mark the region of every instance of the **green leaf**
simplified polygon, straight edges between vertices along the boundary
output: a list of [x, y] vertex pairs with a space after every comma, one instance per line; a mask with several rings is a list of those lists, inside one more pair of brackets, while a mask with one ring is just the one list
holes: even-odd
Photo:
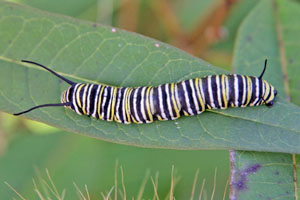
[[293, 176], [292, 154], [274, 153], [270, 153], [239, 151], [231, 151], [231, 186], [230, 199], [234, 200], [237, 199], [241, 200], [264, 199], [275, 199], [284, 200], [295, 199]]
[[[17, 196], [3, 181], [7, 182], [12, 186], [26, 199], [39, 199], [34, 189], [32, 180], [34, 178], [43, 197], [45, 192], [42, 187], [41, 178], [45, 179], [49, 183], [45, 170], [47, 168], [60, 194], [64, 188], [66, 191], [65, 199], [79, 199], [78, 194], [73, 184], [74, 181], [84, 192], [84, 185], [87, 185], [91, 199], [100, 199], [102, 191], [105, 195], [114, 185], [114, 179], [115, 163], [117, 159], [119, 164], [118, 171], [118, 188], [122, 189], [120, 167], [124, 169], [124, 181], [128, 200], [136, 197], [145, 176], [145, 172], [150, 169], [150, 174], [155, 180], [155, 174], [159, 172], [158, 185], [158, 195], [162, 200], [167, 196], [170, 189], [170, 177], [172, 164], [176, 170], [175, 177], [180, 179], [175, 188], [175, 195], [176, 199], [190, 199], [193, 181], [197, 168], [201, 166], [195, 193], [195, 197], [198, 197], [201, 188], [202, 180], [206, 178], [205, 189], [208, 196], [212, 194], [214, 179], [214, 167], [218, 167], [217, 176], [217, 187], [214, 195], [215, 199], [222, 199], [224, 192], [225, 184], [228, 178], [228, 152], [224, 151], [187, 151], [160, 149], [149, 149], [123, 145], [114, 144], [63, 132], [59, 132], [51, 134], [35, 135], [25, 132], [16, 133], [23, 136], [13, 141], [7, 148], [4, 155], [0, 156], [0, 189], [1, 199], [12, 199]], [[154, 190], [149, 176], [143, 194], [143, 199], [152, 199]], [[49, 192], [50, 199], [57, 199]], [[124, 199], [118, 194], [119, 199]]]
[[[213, 74], [227, 73], [211, 66], [203, 61], [173, 47], [139, 35], [58, 15], [51, 14], [27, 7], [14, 4], [0, 2], [0, 64], [1, 68], [0, 81], [0, 110], [10, 113], [15, 113], [39, 104], [59, 102], [61, 92], [67, 88], [66, 84], [44, 70], [31, 65], [20, 63], [21, 59], [32, 60], [43, 64], [72, 80], [83, 82], [104, 83], [119, 86], [131, 86], [154, 85]], [[132, 125], [105, 122], [78, 115], [72, 111], [62, 108], [46, 108], [34, 111], [23, 116], [27, 118], [43, 122], [69, 131], [112, 142], [148, 147], [154, 147], [184, 149], [235, 149], [284, 152], [300, 152], [299, 142], [300, 124], [296, 123], [300, 118], [300, 108], [279, 98], [274, 107], [270, 109], [265, 106], [243, 109], [239, 108], [208, 112], [192, 117], [182, 117], [177, 121], [156, 122], [152, 124]], [[250, 75], [258, 75], [263, 68], [264, 55], [253, 60], [254, 68]], [[267, 75], [265, 78], [277, 87], [274, 77]], [[270, 57], [270, 67], [277, 61]], [[283, 116], [280, 121], [275, 115]], [[270, 74], [270, 68], [266, 74]]]
[[79, 0], [68, 0], [62, 1], [54, 0], [50, 1], [42, 0], [18, 0], [19, 3], [26, 5], [48, 11], [62, 14], [75, 17], [79, 15], [85, 10], [92, 5], [96, 7], [95, 5], [97, 1], [95, 0], [87, 0], [83, 1]]
[[[266, 0], [261, 2], [252, 12], [244, 22], [240, 30], [236, 44], [234, 63], [238, 72], [250, 73], [252, 69], [249, 63], [253, 62], [253, 58], [261, 56], [265, 56], [273, 60], [272, 65], [269, 65], [266, 77], [272, 81], [277, 87], [280, 92], [282, 97], [285, 97], [283, 78], [284, 64], [286, 59], [296, 61], [297, 48], [293, 48], [292, 41], [296, 41], [297, 37], [300, 33], [297, 23], [286, 19], [299, 19], [300, 5], [289, 1], [270, 1]], [[264, 153], [240, 151], [231, 151], [231, 199], [297, 199], [299, 192], [295, 193], [299, 187], [297, 181], [299, 177], [298, 168], [299, 165], [297, 161], [300, 159], [298, 155], [271, 153]], [[295, 79], [297, 72], [295, 69], [290, 81], [290, 74], [288, 74], [290, 82], [299, 81]], [[275, 120], [279, 121], [282, 120], [280, 115], [277, 115]], [[290, 91], [293, 91], [294, 85], [289, 84]], [[293, 113], [293, 110], [286, 110], [287, 114]], [[292, 98], [293, 102], [297, 103], [299, 99]], [[244, 68], [238, 67], [243, 64], [249, 67]], [[283, 41], [280, 35], [280, 31], [283, 36]], [[279, 56], [280, 52], [286, 54]], [[285, 27], [292, 28], [287, 30]], [[290, 70], [289, 63], [287, 68]], [[279, 46], [280, 42], [283, 46]]]

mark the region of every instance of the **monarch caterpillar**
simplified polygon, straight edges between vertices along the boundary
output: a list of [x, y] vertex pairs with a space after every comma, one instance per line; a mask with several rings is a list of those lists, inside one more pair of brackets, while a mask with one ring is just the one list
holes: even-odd
[[175, 83], [169, 83], [160, 85], [155, 87], [149, 86], [132, 88], [128, 87], [116, 87], [100, 84], [99, 85], [93, 84], [75, 83], [60, 75], [48, 68], [38, 63], [32, 61], [22, 60], [22, 62], [34, 64], [47, 70], [67, 83], [71, 85], [68, 89], [63, 92], [61, 96], [61, 103], [55, 104], [44, 104], [33, 107], [27, 110], [13, 115], [20, 115], [41, 107], [60, 106], [66, 107], [74, 111], [80, 115], [85, 115], [108, 121], [115, 121], [126, 124], [135, 123], [150, 123], [157, 119], [160, 120], [173, 120], [178, 118], [182, 115], [188, 116], [202, 113], [207, 109], [225, 109], [228, 107], [234, 107], [257, 106], [264, 104], [268, 106], [272, 106], [277, 93], [274, 87], [262, 78], [265, 72], [267, 64], [267, 60], [265, 60], [264, 69], [259, 77], [233, 74], [227, 75], [212, 75], [201, 78], [191, 79]]

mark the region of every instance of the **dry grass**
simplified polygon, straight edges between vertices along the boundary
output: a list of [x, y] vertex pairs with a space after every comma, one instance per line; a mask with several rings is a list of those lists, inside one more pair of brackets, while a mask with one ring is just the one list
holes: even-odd
[[[48, 180], [43, 179], [38, 171], [37, 172], [39, 184], [33, 179], [34, 190], [40, 200], [64, 200], [66, 195], [66, 191], [64, 188], [60, 193], [55, 185], [48, 170], [47, 168], [45, 171]], [[125, 200], [127, 199], [126, 190], [124, 179], [124, 174], [122, 166], [118, 167], [118, 160], [115, 167], [115, 182], [109, 191], [105, 193], [101, 192], [100, 194], [101, 196], [96, 199], [111, 200], [116, 200], [120, 199]], [[205, 184], [206, 180], [203, 178], [199, 193], [200, 194], [196, 195], [196, 191], [199, 173], [199, 169], [197, 169], [194, 177], [193, 184], [191, 190], [190, 200], [198, 199], [199, 200], [213, 200], [216, 189], [217, 168], [215, 169], [214, 178], [214, 182], [212, 192], [209, 199], [205, 189]], [[158, 179], [160, 173], [156, 172], [155, 177], [150, 176], [150, 170], [147, 170], [136, 197], [132, 197], [131, 199], [142, 200], [146, 184], [150, 178], [153, 188], [153, 200], [159, 200], [158, 187]], [[176, 200], [174, 193], [176, 186], [180, 179], [176, 172], [174, 166], [172, 166], [171, 175], [169, 194], [163, 199], [168, 200]], [[74, 181], [74, 186], [78, 194], [78, 200], [92, 200], [88, 188], [86, 184], [83, 189], [80, 189]], [[14, 191], [17, 197], [22, 200], [27, 200], [26, 198], [16, 191], [16, 189], [8, 183], [4, 182], [12, 191]], [[122, 188], [118, 190], [118, 169], [120, 169], [121, 181]], [[223, 199], [224, 200], [226, 199], [226, 195], [229, 182], [227, 181], [224, 192]], [[38, 184], [40, 187], [39, 189]]]

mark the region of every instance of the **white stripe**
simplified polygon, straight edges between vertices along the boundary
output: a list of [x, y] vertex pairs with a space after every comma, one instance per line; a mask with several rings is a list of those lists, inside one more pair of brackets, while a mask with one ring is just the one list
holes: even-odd
[[195, 105], [195, 108], [198, 114], [202, 113], [200, 112], [199, 103], [197, 99], [197, 95], [195, 90], [194, 81], [195, 80], [191, 79], [189, 81], [191, 89], [192, 89], [192, 93], [193, 101]]
[[92, 117], [96, 118], [97, 108], [98, 108], [97, 105], [99, 99], [99, 95], [100, 89], [102, 86], [103, 85], [98, 85], [98, 87], [95, 98], [94, 107], [94, 111], [92, 115]]
[[117, 94], [116, 104], [114, 105], [116, 105], [115, 108], [115, 112], [116, 114], [115, 115], [118, 121], [121, 121], [120, 116], [119, 110], [121, 99], [120, 100], [122, 88], [119, 88]]
[[214, 101], [212, 89], [212, 85], [211, 76], [206, 77], [208, 78], [208, 90], [210, 102], [210, 106], [213, 108], [217, 108], [216, 107], [214, 103]]
[[139, 86], [138, 88], [136, 88], [134, 93], [133, 100], [133, 104], [134, 118], [135, 118], [137, 122], [141, 122], [141, 120], [138, 115], [137, 108], [137, 95], [140, 88]]
[[93, 84], [90, 84], [90, 86], [88, 90], [87, 101], [86, 100], [87, 106], [86, 107], [87, 115], [90, 115], [90, 97], [91, 91], [93, 87]]
[[259, 97], [260, 89], [259, 84], [259, 80], [260, 79], [256, 78], [256, 100], [255, 105], [257, 102], [258, 100], [259, 102]]
[[108, 91], [107, 93], [107, 87], [105, 87], [103, 93], [103, 97], [101, 103], [101, 113], [100, 114], [102, 119], [104, 119], [104, 106], [107, 100], [107, 95]]
[[159, 102], [159, 106], [161, 117], [162, 119], [166, 119], [166, 113], [165, 115], [163, 107], [162, 94], [162, 89], [161, 85], [159, 86], [158, 87], [158, 92], [159, 98], [158, 96]]
[[123, 100], [122, 98], [123, 104], [123, 108], [122, 106], [123, 114], [123, 119], [126, 124], [128, 124], [128, 121], [131, 119], [125, 120], [127, 119], [126, 110], [126, 100], [127, 98], [126, 93], [128, 89], [129, 88], [125, 88], [124, 92], [123, 93]]
[[259, 99], [259, 83], [258, 78], [255, 78], [255, 86], [256, 90], [255, 95], [255, 101], [254, 99], [253, 103], [249, 104], [252, 106], [256, 104]]
[[185, 81], [182, 81], [183, 90], [184, 90], [185, 101], [187, 108], [187, 112], [191, 115], [193, 115], [194, 114], [191, 108], [190, 103], [188, 96], [188, 94]]
[[76, 113], [80, 115], [83, 115], [79, 112], [76, 102], [76, 94], [77, 92], [76, 91], [78, 87], [78, 86], [82, 85], [79, 83], [77, 84], [76, 84], [74, 89], [73, 96], [73, 103], [75, 110]]
[[143, 118], [146, 122], [148, 122], [147, 117], [145, 112], [146, 108], [145, 109], [146, 103], [145, 95], [146, 91], [146, 88], [148, 87], [144, 87], [142, 88], [141, 97], [141, 111]]
[[238, 105], [239, 91], [239, 86], [238, 77], [235, 73], [234, 76], [234, 85], [235, 99], [235, 104], [234, 102], [236, 108]]
[[218, 75], [216, 75], [216, 79], [217, 91], [217, 95], [218, 103], [220, 107], [220, 108], [224, 108], [222, 105], [222, 100], [221, 91], [220, 76]]
[[[243, 93], [242, 104], [245, 104], [246, 103], [247, 95], [247, 87], [248, 87], [247, 83], [247, 79], [243, 76], [241, 76], [243, 80]], [[245, 105], [240, 106], [243, 107], [245, 107]]]
[[151, 88], [149, 94], [150, 104], [151, 114], [153, 115], [155, 112], [153, 101], [153, 97], [154, 99], [153, 94], [154, 88]]

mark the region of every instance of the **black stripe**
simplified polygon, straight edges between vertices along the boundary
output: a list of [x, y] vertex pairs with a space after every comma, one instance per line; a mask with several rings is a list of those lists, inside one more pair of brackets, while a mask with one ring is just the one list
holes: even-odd
[[[76, 93], [75, 100], [78, 110], [82, 115], [83, 113], [82, 108], [81, 106], [80, 108], [79, 103], [77, 100], [77, 94], [78, 90], [81, 85], [83, 85], [85, 84], [80, 84], [77, 88]], [[79, 90], [79, 99], [82, 107], [82, 99], [83, 90], [84, 86]]]
[[153, 102], [153, 106], [154, 110], [153, 116], [155, 116], [155, 120], [156, 118], [157, 120], [156, 115], [159, 114], [159, 108], [158, 93], [158, 87], [154, 87], [153, 90], [152, 98]]
[[[239, 94], [238, 99], [238, 104], [237, 106], [239, 107], [245, 104], [247, 100], [247, 78], [245, 76], [242, 77], [241, 75], [237, 75], [238, 79], [238, 87], [239, 89], [238, 96]], [[244, 77], [245, 78], [246, 88], [245, 87], [246, 91], [246, 95], [245, 93], [246, 99], [245, 97], [245, 102], [242, 102], [243, 98], [244, 88], [243, 90], [244, 86], [243, 78]]]
[[[106, 103], [105, 101], [103, 112], [104, 112], [103, 119], [106, 120], [110, 119], [110, 116], [111, 110], [108, 110], [108, 108], [109, 104], [112, 99], [112, 97], [111, 93], [113, 89], [111, 86], [107, 86], [104, 90], [108, 91], [107, 92], [106, 97], [107, 97], [106, 99]], [[103, 102], [103, 99], [102, 100]]]
[[[224, 78], [224, 83], [222, 83], [222, 75], [219, 75], [220, 90], [221, 106], [222, 107], [224, 108], [225, 107], [225, 103], [224, 100], [223, 95], [226, 97], [227, 96], [226, 91], [226, 74]], [[225, 93], [224, 95], [223, 93], [223, 88]]]
[[91, 116], [94, 112], [94, 106], [96, 95], [97, 90], [98, 86], [97, 85], [93, 85], [91, 91], [89, 99], [89, 116]]
[[[96, 111], [96, 119], [100, 119], [99, 113], [98, 112], [98, 108], [99, 100], [102, 98], [103, 94], [101, 96], [101, 89], [106, 86], [101, 85], [98, 85], [99, 89], [99, 91], [97, 99], [96, 108], [95, 107]], [[101, 104], [100, 107], [100, 112], [102, 109], [101, 108]]]
[[177, 84], [178, 90], [178, 95], [181, 105], [180, 115], [184, 115], [184, 111], [185, 112], [189, 114], [188, 112], [188, 108], [187, 104], [188, 98], [186, 101], [185, 94], [185, 90], [184, 90], [182, 85], [184, 81], [181, 82]]
[[209, 96], [208, 83], [208, 78], [206, 77], [199, 80], [202, 80], [202, 85], [205, 98], [205, 108], [207, 109], [209, 108], [208, 105], [211, 107], [212, 107], [211, 104]]
[[140, 87], [138, 90], [136, 98], [137, 98], [136, 101], [137, 106], [136, 107], [137, 111], [136, 109], [139, 119], [140, 119], [139, 123], [140, 122], [146, 123], [146, 121], [143, 116], [142, 113], [143, 100], [142, 97], [142, 91], [144, 87]]
[[192, 88], [188, 79], [187, 81], [186, 79], [185, 84], [186, 82], [186, 87], [188, 94], [189, 101], [190, 105], [190, 107], [193, 113], [192, 113], [193, 115], [197, 114], [197, 111], [193, 97], [192, 90]]
[[68, 98], [67, 96], [68, 102], [71, 102], [71, 109], [75, 111], [74, 102], [73, 104], [73, 100], [74, 86], [76, 85], [72, 85], [69, 89]]
[[211, 84], [213, 99], [215, 106], [214, 108], [218, 108], [219, 110], [220, 106], [218, 100], [218, 96], [217, 91], [218, 87], [217, 89], [216, 77], [214, 74], [211, 78]]
[[162, 84], [164, 85], [161, 85], [162, 96], [163, 110], [165, 114], [167, 119], [170, 120], [171, 118], [171, 116], [169, 112], [167, 101], [168, 100], [167, 98], [166, 87], [167, 89], [167, 84]]

